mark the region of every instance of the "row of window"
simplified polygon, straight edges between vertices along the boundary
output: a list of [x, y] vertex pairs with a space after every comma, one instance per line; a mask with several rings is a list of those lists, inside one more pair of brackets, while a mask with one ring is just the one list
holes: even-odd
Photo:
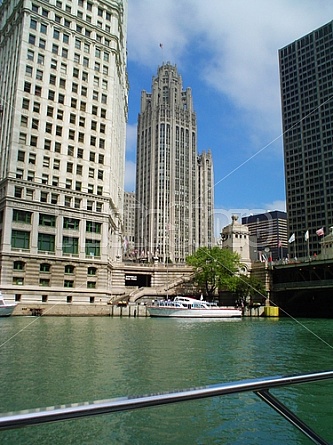
[[[18, 271], [24, 271], [26, 267], [26, 263], [24, 261], [18, 260], [19, 261], [14, 261], [13, 266], [13, 270]], [[47, 263], [41, 263], [40, 266], [40, 272], [45, 273], [51, 273], [51, 268], [52, 268], [51, 264]], [[75, 266], [70, 264], [64, 266], [64, 273], [67, 274], [74, 274], [75, 270]], [[97, 272], [97, 268], [92, 266], [91, 266], [87, 268], [87, 275], [90, 276], [96, 276]]]
[[[42, 295], [41, 298], [41, 302], [43, 303], [47, 303], [48, 301], [48, 295]], [[21, 302], [22, 298], [21, 294], [15, 294], [15, 301], [17, 302]], [[13, 280], [13, 284], [24, 284], [19, 277], [18, 279]], [[67, 304], [68, 303], [72, 303], [73, 299], [74, 298], [70, 295], [66, 297]], [[90, 295], [89, 300], [90, 304], [94, 304], [95, 302], [95, 297]], [[96, 287], [93, 283], [87, 282], [87, 288], [94, 288]], [[41, 314], [40, 310], [32, 310], [32, 314], [36, 315], [40, 315]], [[66, 286], [64, 281], [64, 286], [66, 287], [74, 287], [72, 286], [67, 285], [67, 279], [66, 282]], [[41, 287], [42, 286], [44, 284], [40, 283]], [[35, 300], [35, 295], [34, 298]]]
[[[60, 195], [56, 193], [53, 193], [41, 191], [39, 197], [39, 201], [43, 203], [48, 203], [62, 205], [69, 208], [82, 209], [84, 204], [84, 208], [88, 211], [95, 211], [99, 213], [103, 212], [103, 203], [98, 201], [89, 200], [85, 200], [76, 197], [65, 195], [63, 202], [59, 202], [60, 200]], [[18, 186], [15, 186], [14, 193], [14, 198], [23, 198], [29, 200], [36, 200], [36, 191], [32, 189]], [[93, 190], [93, 187], [90, 188]]]
[[[25, 211], [21, 210], [13, 209], [13, 216], [12, 220], [15, 222], [18, 222], [26, 224], [31, 224], [32, 220], [32, 212]], [[39, 213], [39, 225], [44, 226], [52, 227], [56, 227], [57, 218], [55, 215], [45, 214]], [[81, 220], [74, 218], [63, 217], [63, 229], [79, 230]], [[98, 222], [92, 221], [86, 221], [86, 232], [93, 233], [101, 233], [102, 224]]]
[[[39, 286], [41, 286], [50, 287], [51, 283], [50, 279], [46, 278], [40, 278], [39, 281]], [[24, 285], [24, 277], [22, 277], [14, 276], [12, 282], [15, 285]], [[62, 285], [66, 288], [74, 288], [74, 280], [71, 280], [65, 279]], [[87, 281], [87, 288], [96, 288], [96, 282], [94, 281]], [[48, 300], [44, 301], [45, 302]]]
[[[91, 114], [94, 116], [98, 116], [105, 119], [106, 117], [106, 109], [93, 105], [91, 109]], [[84, 128], [85, 124], [85, 116], [78, 116], [74, 113], [70, 113], [70, 123], [76, 123], [76, 121], [73, 122], [75, 114], [77, 120], [79, 118], [79, 125]], [[32, 111], [39, 114], [41, 110], [41, 104], [35, 100], [32, 105]], [[22, 103], [22, 108], [26, 110], [30, 110], [30, 99], [26, 98], [23, 98]], [[63, 105], [65, 101], [65, 96], [59, 93], [58, 98], [58, 103]], [[50, 89], [48, 99], [54, 101], [55, 97], [55, 92]], [[91, 125], [91, 129], [97, 131], [97, 122], [92, 120]], [[54, 108], [52, 106], [48, 106], [47, 111], [50, 113], [48, 115], [49, 117], [52, 111], [52, 118], [53, 116], [53, 112]], [[59, 113], [57, 109], [57, 119], [62, 119]], [[27, 92], [31, 92], [31, 83], [30, 85]], [[38, 95], [41, 96], [41, 88]], [[35, 88], [35, 94], [36, 92], [37, 85]], [[74, 106], [74, 102], [70, 101], [72, 102]]]
[[[44, 7], [41, 8], [38, 4], [33, 3], [32, 6], [32, 11], [40, 14], [44, 17], [48, 17], [49, 13], [49, 11]], [[89, 1], [79, 0], [78, 1], [78, 6], [90, 12], [94, 11], [93, 10], [93, 3]], [[56, 0], [55, 4], [58, 8], [63, 9], [68, 13], [72, 13], [72, 7], [71, 3], [65, 3], [65, 5], [63, 5], [62, 1], [58, 0]], [[100, 7], [98, 7], [97, 11], [98, 17], [100, 17], [104, 18], [109, 21], [111, 21], [112, 15], [111, 13], [105, 10]], [[49, 0], [47, 1], [49, 4]]]
[[[54, 21], [60, 25], [62, 25], [67, 28], [72, 28], [72, 22], [66, 18], [57, 14], [54, 14]], [[85, 28], [75, 21], [73, 23], [77, 32], [84, 34], [88, 37], [92, 37], [92, 32], [87, 27]], [[40, 8], [35, 4], [31, 6], [34, 13], [41, 13], [42, 17], [49, 18], [51, 12], [44, 8]], [[107, 21], [110, 22], [112, 16], [110, 12], [104, 11], [100, 8], [98, 8], [98, 17]], [[96, 23], [97, 27], [102, 28], [108, 33], [112, 32], [111, 31], [111, 26], [99, 19], [98, 19]], [[77, 11], [77, 16], [81, 19], [87, 21], [85, 22], [92, 23], [92, 17], [89, 13], [84, 15], [82, 11]], [[72, 7], [68, 3], [65, 7], [65, 11], [69, 14], [72, 14]], [[31, 18], [31, 27], [35, 25], [37, 30], [37, 20]], [[44, 33], [48, 32], [47, 31], [47, 25], [41, 22], [41, 28], [43, 25]], [[62, 2], [58, 1], [56, 3], [56, 7], [62, 8]], [[97, 39], [97, 32], [96, 37]]]
[[[15, 230], [13, 228], [11, 239], [11, 248], [18, 249], [30, 250], [30, 238], [31, 234], [29, 231]], [[46, 252], [55, 252], [56, 245], [55, 244], [55, 234], [38, 233], [38, 239], [37, 246], [39, 251]], [[62, 241], [62, 250], [63, 254], [70, 254], [79, 255], [79, 238], [67, 236], [63, 236]], [[85, 239], [85, 253], [87, 257], [100, 257], [101, 251], [101, 240]]]
[[[87, 104], [86, 100], [79, 100], [74, 97], [70, 97], [70, 101], [67, 105], [71, 106], [71, 108], [78, 109], [85, 112], [89, 112], [93, 115], [98, 116], [98, 106], [92, 105], [88, 111]], [[34, 91], [33, 91], [31, 82], [25, 81], [24, 84], [24, 92], [31, 94], [33, 94], [38, 97], [42, 97], [42, 87], [38, 85], [35, 85]], [[48, 90], [48, 100], [59, 103], [60, 104], [65, 105], [65, 95], [59, 92], [56, 99], [56, 91]], [[99, 98], [99, 92], [93, 92], [93, 96], [94, 100], [99, 100], [100, 104], [107, 105], [107, 94], [101, 94]], [[100, 110], [100, 116], [104, 118], [106, 117], [106, 110]]]
[[[45, 128], [45, 132], [51, 135], [55, 135], [60, 137], [64, 136], [63, 131], [62, 125], [55, 125], [46, 121]], [[67, 138], [71, 141], [75, 141], [84, 144], [85, 142], [85, 133], [71, 129], [69, 128]], [[90, 139], [90, 145], [101, 149], [105, 149], [105, 139], [99, 138], [91, 134]], [[28, 136], [25, 132], [20, 132], [19, 137], [19, 144], [26, 145], [28, 140]], [[30, 135], [29, 141], [29, 145], [34, 147], [38, 146], [38, 136]], [[21, 127], [28, 127], [28, 119], [26, 116], [22, 116], [21, 121]], [[32, 119], [31, 128], [34, 129], [38, 128], [38, 123], [36, 119]], [[89, 161], [95, 162], [95, 153], [91, 152]]]

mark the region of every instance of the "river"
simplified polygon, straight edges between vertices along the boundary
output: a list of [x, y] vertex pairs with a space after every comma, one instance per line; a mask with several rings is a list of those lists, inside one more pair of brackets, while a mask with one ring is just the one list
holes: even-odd
[[[11, 317], [0, 319], [0, 358], [1, 380], [0, 412], [6, 412], [65, 404], [180, 390], [232, 381], [272, 376], [332, 370], [333, 321], [325, 319], [268, 319], [258, 318], [226, 321], [134, 318], [84, 317]], [[239, 445], [311, 444], [311, 442], [251, 392], [139, 410], [92, 417], [0, 432], [0, 444], [5, 445], [53, 444], [90, 445], [161, 445], [165, 444], [188, 445], [232, 444]], [[333, 404], [333, 381], [299, 385], [272, 391], [323, 437], [333, 444], [332, 408]]]

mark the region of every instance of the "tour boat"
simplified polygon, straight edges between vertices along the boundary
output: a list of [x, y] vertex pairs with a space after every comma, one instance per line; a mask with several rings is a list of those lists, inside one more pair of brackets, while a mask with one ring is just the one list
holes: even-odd
[[157, 300], [147, 307], [150, 317], [164, 317], [187, 318], [237, 318], [242, 317], [242, 309], [234, 307], [220, 307], [212, 303], [188, 297], [177, 296], [172, 300]]
[[11, 315], [13, 311], [17, 304], [15, 303], [6, 303], [0, 291], [0, 317], [9, 316]]

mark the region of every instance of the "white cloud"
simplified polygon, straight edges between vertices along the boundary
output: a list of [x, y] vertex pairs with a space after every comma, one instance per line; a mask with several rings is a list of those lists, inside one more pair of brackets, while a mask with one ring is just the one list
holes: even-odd
[[[150, 67], [155, 72], [157, 65], [170, 56], [171, 62], [178, 64], [180, 71], [184, 70], [191, 51], [200, 59], [193, 60], [188, 69], [193, 68], [193, 62], [200, 75], [202, 80], [231, 101], [235, 107], [244, 112], [243, 118], [250, 119], [255, 130], [265, 132], [274, 130], [275, 137], [280, 130], [280, 106], [278, 64], [278, 49], [327, 22], [333, 18], [333, 3], [329, 0], [320, 0], [316, 2], [309, 0], [281, 0], [277, 2], [270, 2], [266, 0], [233, 0], [232, 2], [224, 0], [210, 0], [208, 4], [199, 0], [134, 0], [129, 7], [129, 58]], [[159, 47], [163, 42], [163, 57]]]
[[280, 200], [278, 200], [271, 203], [265, 205], [266, 209], [266, 211], [273, 211], [277, 210], [286, 212], [286, 201]]
[[135, 162], [127, 160], [126, 162], [125, 169], [125, 174], [124, 187], [125, 191], [129, 191], [131, 192], [135, 191], [136, 170], [136, 166]]
[[136, 151], [137, 130], [137, 125], [135, 124], [127, 124], [126, 137], [126, 153], [135, 153]]

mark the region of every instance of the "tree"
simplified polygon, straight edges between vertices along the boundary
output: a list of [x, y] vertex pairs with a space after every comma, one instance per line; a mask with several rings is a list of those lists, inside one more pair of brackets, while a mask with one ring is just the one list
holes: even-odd
[[246, 302], [247, 300], [254, 301], [260, 299], [260, 303], [266, 296], [266, 292], [264, 286], [262, 282], [256, 278], [250, 276], [241, 275], [235, 276], [230, 280], [229, 285], [229, 290], [236, 294], [236, 300]]
[[204, 290], [204, 292], [208, 300], [212, 300], [216, 290], [218, 289], [227, 288], [233, 283], [233, 276], [238, 271], [240, 264], [240, 258], [238, 254], [229, 250], [216, 247], [211, 248], [205, 247], [200, 248], [192, 255], [186, 258], [186, 263], [194, 268], [194, 278], [199, 287]]

